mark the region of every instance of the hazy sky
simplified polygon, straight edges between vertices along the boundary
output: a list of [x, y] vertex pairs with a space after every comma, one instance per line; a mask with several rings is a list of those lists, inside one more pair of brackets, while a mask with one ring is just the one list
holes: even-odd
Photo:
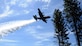
[[[61, 0], [0, 0], [0, 34], [2, 37], [2, 39], [0, 39], [0, 46], [57, 46], [57, 40], [54, 40], [53, 35], [54, 37], [54, 29], [53, 24], [51, 20], [53, 15], [54, 9], [58, 9], [62, 10], [63, 8], [63, 1]], [[38, 10], [36, 9], [40, 8], [44, 15], [47, 16], [47, 15], [52, 17], [46, 21], [49, 23], [44, 23], [44, 22], [40, 20], [41, 21], [35, 21], [33, 17], [33, 15], [37, 15], [38, 17]]]

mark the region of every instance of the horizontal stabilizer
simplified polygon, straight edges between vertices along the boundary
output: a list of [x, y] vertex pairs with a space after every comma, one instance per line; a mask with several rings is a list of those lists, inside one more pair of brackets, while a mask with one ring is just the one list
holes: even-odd
[[37, 15], [33, 16], [35, 20], [37, 20], [37, 16], [35, 16]]

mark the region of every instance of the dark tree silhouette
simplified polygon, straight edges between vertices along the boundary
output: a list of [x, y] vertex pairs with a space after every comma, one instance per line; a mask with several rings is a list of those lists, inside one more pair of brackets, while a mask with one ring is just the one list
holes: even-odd
[[64, 0], [64, 12], [66, 15], [67, 20], [71, 26], [70, 26], [72, 30], [72, 33], [73, 31], [76, 37], [77, 44], [78, 46], [82, 46], [82, 24], [81, 19], [80, 19], [82, 15], [82, 11], [80, 7], [80, 2], [77, 0]]
[[53, 22], [55, 30], [55, 33], [57, 37], [59, 44], [59, 46], [70, 46], [70, 43], [68, 42], [69, 36], [68, 38], [68, 34], [67, 32], [66, 34], [67, 30], [65, 27], [64, 20], [62, 14], [62, 12], [58, 9], [57, 8], [54, 12], [53, 18]]

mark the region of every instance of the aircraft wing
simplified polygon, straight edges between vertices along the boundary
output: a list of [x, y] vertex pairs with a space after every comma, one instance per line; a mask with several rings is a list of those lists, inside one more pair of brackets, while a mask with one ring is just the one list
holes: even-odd
[[44, 16], [40, 9], [38, 7], [38, 12], [40, 17], [43, 17]]
[[47, 23], [47, 20], [45, 19], [41, 19], [46, 23]]
[[44, 17], [45, 19], [50, 18], [50, 16], [46, 16]]
[[41, 19], [46, 23], [47, 23], [47, 20], [46, 19], [50, 18], [50, 16], [46, 16]]

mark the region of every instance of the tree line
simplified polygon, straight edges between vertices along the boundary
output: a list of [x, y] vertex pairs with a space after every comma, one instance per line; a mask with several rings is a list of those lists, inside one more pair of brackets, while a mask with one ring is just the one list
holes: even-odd
[[[66, 32], [70, 31], [73, 32], [76, 40], [77, 46], [82, 46], [82, 10], [80, 6], [80, 1], [78, 0], [63, 0], [64, 2], [63, 6], [64, 8], [61, 12], [59, 9], [55, 9], [54, 12], [52, 21], [54, 26], [54, 30], [56, 35], [56, 37], [58, 40], [59, 46], [71, 46], [72, 43], [69, 42], [70, 37], [67, 36], [70, 34]], [[55, 35], [54, 34], [54, 36], [55, 36]]]

